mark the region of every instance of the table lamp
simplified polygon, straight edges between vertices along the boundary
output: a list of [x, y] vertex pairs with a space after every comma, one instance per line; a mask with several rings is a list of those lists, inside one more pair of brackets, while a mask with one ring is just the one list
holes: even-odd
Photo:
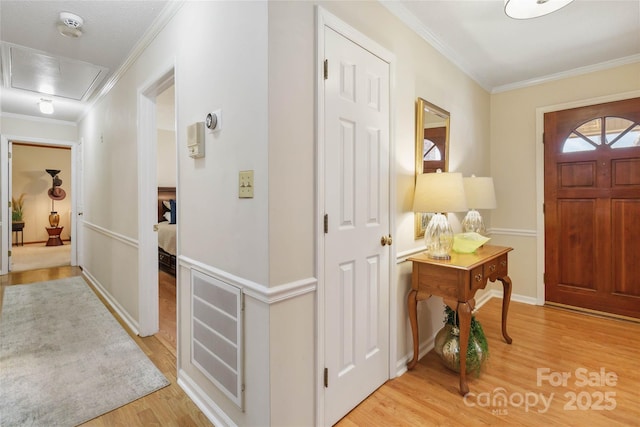
[[467, 210], [462, 174], [458, 173], [439, 172], [417, 175], [414, 197], [413, 212], [434, 213], [425, 230], [425, 242], [429, 257], [433, 259], [450, 259], [450, 252], [453, 245], [453, 231], [448, 221], [446, 212], [462, 212]]
[[475, 232], [485, 236], [486, 230], [481, 215], [476, 209], [496, 209], [496, 199], [492, 177], [476, 177], [474, 175], [463, 179], [467, 205], [469, 210], [463, 220], [462, 225], [464, 232]]

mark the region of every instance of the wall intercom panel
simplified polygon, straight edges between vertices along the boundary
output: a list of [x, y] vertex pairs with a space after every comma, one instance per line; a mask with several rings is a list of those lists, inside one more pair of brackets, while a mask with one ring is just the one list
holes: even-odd
[[204, 143], [205, 139], [205, 127], [204, 122], [197, 122], [187, 127], [188, 136], [187, 134], [187, 145], [189, 156], [192, 158], [199, 158], [204, 157], [205, 153], [205, 147]]

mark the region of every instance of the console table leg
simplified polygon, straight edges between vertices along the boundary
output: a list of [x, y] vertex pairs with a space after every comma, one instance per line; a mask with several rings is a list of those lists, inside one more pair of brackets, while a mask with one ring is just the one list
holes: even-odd
[[502, 333], [505, 340], [508, 344], [512, 344], [512, 338], [508, 335], [507, 330], [507, 316], [509, 307], [512, 288], [512, 284], [511, 279], [507, 276], [497, 279], [502, 282], [503, 286], [502, 318]]
[[460, 349], [460, 394], [464, 396], [469, 392], [469, 390], [466, 379], [466, 358], [470, 332], [471, 316], [471, 306], [466, 302], [462, 302], [458, 304], [458, 313], [460, 333], [459, 337]]
[[413, 357], [411, 361], [407, 364], [408, 371], [414, 368], [418, 361], [419, 351], [418, 331], [417, 318], [417, 290], [411, 290], [408, 295], [407, 303], [408, 311], [412, 333], [413, 341]]

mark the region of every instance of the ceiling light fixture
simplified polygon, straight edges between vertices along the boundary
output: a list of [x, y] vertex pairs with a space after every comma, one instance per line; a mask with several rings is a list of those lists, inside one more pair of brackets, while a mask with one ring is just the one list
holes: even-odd
[[72, 38], [77, 38], [81, 36], [82, 32], [81, 28], [83, 25], [83, 19], [79, 16], [72, 13], [66, 12], [60, 12], [59, 18], [61, 22], [56, 26], [61, 35]]
[[53, 114], [54, 110], [52, 100], [42, 99], [38, 102], [38, 103], [40, 110], [41, 113], [46, 114]]
[[562, 8], [572, 2], [574, 0], [505, 0], [505, 5], [504, 9], [506, 14], [510, 17], [516, 19], [527, 19], [534, 18], [549, 14]]

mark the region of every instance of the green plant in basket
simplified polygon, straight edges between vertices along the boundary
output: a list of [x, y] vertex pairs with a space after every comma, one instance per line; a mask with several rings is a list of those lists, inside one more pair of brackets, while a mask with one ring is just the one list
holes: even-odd
[[[434, 349], [448, 368], [458, 372], [460, 371], [459, 320], [456, 311], [445, 305], [445, 325], [437, 334], [435, 341]], [[476, 318], [472, 314], [468, 344], [466, 351], [466, 371], [475, 374], [479, 376], [483, 365], [489, 354], [488, 344], [483, 330]]]

